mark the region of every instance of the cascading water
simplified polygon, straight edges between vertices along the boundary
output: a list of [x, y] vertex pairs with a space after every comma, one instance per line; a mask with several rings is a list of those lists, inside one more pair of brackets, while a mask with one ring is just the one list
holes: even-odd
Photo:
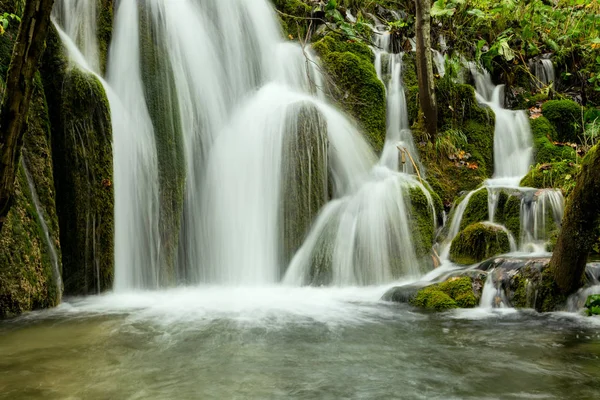
[[521, 239], [520, 250], [536, 253], [544, 253], [546, 250], [546, 244], [550, 238], [551, 230], [556, 230], [560, 227], [563, 217], [565, 202], [561, 191], [557, 190], [544, 189], [536, 192], [524, 195], [521, 204], [520, 218], [521, 224]]
[[53, 10], [52, 16], [56, 23], [61, 26], [64, 31], [78, 47], [90, 69], [96, 72], [100, 71], [100, 59], [99, 54], [97, 26], [98, 16], [98, 0], [56, 0]]
[[[309, 94], [318, 94], [323, 81], [311, 51], [280, 39], [279, 25], [267, 1], [232, 0], [227, 2], [151, 0], [143, 3], [123, 2], [118, 3], [105, 85], [111, 106], [114, 140], [116, 247], [115, 290], [158, 288], [175, 282], [260, 285], [279, 282], [286, 272], [286, 265], [294, 257], [284, 281], [305, 284], [315, 264], [303, 255], [315, 253], [322, 224], [336, 228], [327, 245], [333, 250], [328, 259], [332, 278], [327, 284], [379, 284], [404, 275], [416, 275], [421, 272], [412, 237], [410, 191], [416, 189], [426, 197], [435, 224], [431, 195], [414, 176], [398, 172], [398, 142], [413, 146], [411, 135], [399, 127], [408, 127], [406, 113], [399, 110], [383, 154], [395, 154], [395, 163], [384, 157], [380, 164], [362, 136], [341, 113]], [[97, 71], [83, 49], [87, 45], [68, 32], [63, 38], [75, 63], [89, 72]], [[400, 65], [393, 64], [395, 92], [401, 92]]]
[[[406, 173], [415, 173], [415, 168], [411, 160], [414, 160], [416, 167], [421, 169], [409, 122], [407, 104], [402, 80], [403, 66], [403, 53], [392, 53], [392, 47], [391, 36], [389, 32], [384, 31], [374, 34], [375, 45], [373, 49], [375, 56], [375, 67], [378, 77], [385, 84], [387, 95], [387, 121], [386, 144], [380, 162], [393, 170], [401, 170]], [[409, 153], [402, 156], [403, 150]], [[398, 162], [400, 156], [402, 163]]]
[[479, 102], [485, 104], [493, 110], [495, 115], [494, 152], [494, 172], [493, 179], [487, 183], [491, 186], [499, 186], [518, 187], [521, 180], [528, 172], [532, 159], [532, 134], [527, 116], [524, 111], [514, 111], [503, 108], [503, 85], [493, 86], [490, 74], [471, 63], [470, 67], [476, 84], [476, 95]]
[[538, 60], [531, 62], [530, 67], [534, 76], [535, 76], [536, 80], [534, 84], [539, 90], [546, 86], [555, 82], [555, 71], [553, 61], [549, 58], [543, 57]]

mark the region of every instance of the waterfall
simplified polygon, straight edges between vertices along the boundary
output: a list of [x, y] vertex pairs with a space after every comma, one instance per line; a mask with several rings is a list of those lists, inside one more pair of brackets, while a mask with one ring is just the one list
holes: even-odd
[[97, 25], [98, 17], [98, 0], [57, 0], [53, 9], [52, 16], [55, 21], [73, 41], [77, 46], [85, 59], [90, 70], [97, 72], [100, 70], [100, 59], [99, 54]]
[[526, 111], [518, 111], [508, 110], [503, 107], [504, 85], [494, 86], [489, 73], [471, 63], [470, 68], [476, 84], [476, 95], [479, 102], [486, 105], [492, 109], [495, 115], [494, 152], [494, 173], [493, 178], [487, 185], [494, 186], [518, 187], [521, 180], [528, 172], [532, 159], [532, 135]]
[[532, 72], [536, 79], [534, 86], [539, 89], [541, 89], [545, 86], [547, 86], [555, 82], [555, 69], [552, 60], [548, 57], [543, 57], [538, 60], [530, 62], [530, 68]]
[[452, 218], [447, 237], [442, 246], [440, 257], [443, 260], [448, 260], [449, 255], [452, 242], [457, 236], [460, 232], [460, 228], [464, 214], [471, 198], [479, 189], [469, 192], [463, 199], [455, 208], [455, 210], [452, 215]]
[[551, 223], [557, 228], [560, 228], [563, 217], [565, 202], [562, 192], [558, 190], [545, 189], [531, 193], [533, 196], [524, 195], [521, 204], [520, 218], [521, 232], [521, 240], [520, 247], [522, 251], [537, 253], [542, 253], [546, 252], [546, 244], [550, 238], [548, 233]]
[[[390, 32], [381, 32], [374, 35], [375, 46], [372, 48], [375, 55], [375, 67], [378, 77], [385, 84], [387, 96], [387, 124], [386, 141], [383, 153], [381, 157], [381, 163], [394, 170], [402, 169], [403, 172], [413, 174], [415, 170], [411, 158], [420, 170], [422, 169], [410, 127], [406, 98], [402, 79], [403, 67], [403, 53], [393, 53]], [[408, 152], [409, 157], [400, 153], [399, 150]], [[402, 157], [401, 163], [398, 158]]]
[[[267, 0], [191, 1], [149, 0], [145, 2], [119, 1], [116, 13], [105, 86], [111, 109], [114, 139], [115, 219], [115, 290], [160, 288], [179, 282], [193, 284], [265, 285], [284, 281], [299, 284], [366, 284], [383, 283], [399, 277], [420, 275], [422, 269], [414, 241], [414, 211], [409, 197], [414, 189], [425, 197], [433, 226], [436, 222], [431, 194], [416, 177], [399, 171], [400, 146], [419, 162], [410, 131], [401, 79], [401, 55], [395, 55], [389, 65], [390, 125], [383, 158], [379, 161], [353, 123], [325, 101], [321, 90], [324, 81], [311, 50], [283, 40], [275, 14]], [[97, 71], [76, 33], [60, 32], [72, 61], [84, 71]], [[331, 272], [331, 280], [318, 282], [305, 279], [318, 266]], [[56, 22], [67, 26], [90, 10], [76, 10]], [[316, 254], [322, 254], [326, 263], [315, 263]], [[412, 164], [405, 163], [402, 170], [413, 173]]]

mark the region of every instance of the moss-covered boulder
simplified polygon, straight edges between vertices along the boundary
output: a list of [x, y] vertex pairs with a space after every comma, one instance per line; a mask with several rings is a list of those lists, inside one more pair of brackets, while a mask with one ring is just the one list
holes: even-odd
[[[424, 272], [431, 270], [433, 268], [432, 247], [434, 243], [435, 230], [437, 218], [427, 195], [419, 186], [409, 188], [410, 210], [410, 221], [413, 234], [413, 242], [415, 249], [415, 253], [419, 260]], [[433, 194], [430, 199], [435, 202], [437, 195]], [[438, 208], [439, 206], [439, 197], [438, 199]]]
[[[460, 226], [460, 230], [464, 230], [466, 227], [475, 223], [489, 220], [489, 212], [488, 193], [487, 189], [483, 188], [472, 194], [465, 209]], [[456, 203], [460, 203], [461, 199]]]
[[386, 93], [383, 84], [378, 78], [373, 63], [373, 55], [371, 50], [366, 44], [355, 41], [348, 41], [336, 34], [329, 34], [314, 44], [314, 49], [321, 58], [325, 70], [335, 84], [329, 91], [332, 99], [353, 116], [363, 128], [369, 141], [376, 151], [382, 151], [386, 133]]
[[531, 120], [531, 128], [534, 141], [533, 152], [534, 160], [536, 164], [542, 164], [552, 162], [567, 160], [574, 161], [576, 157], [575, 151], [572, 147], [563, 145], [556, 145], [553, 141], [557, 136], [556, 128], [552, 125], [548, 119], [542, 116]]
[[56, 205], [60, 229], [60, 235], [63, 251], [63, 280], [66, 294], [84, 294], [100, 292], [112, 287], [114, 268], [114, 212], [112, 134], [109, 104], [102, 84], [95, 76], [72, 67], [66, 57], [56, 31], [51, 29], [47, 41], [47, 48], [40, 71], [48, 103], [51, 129], [51, 142], [56, 192]]
[[543, 104], [542, 109], [543, 116], [556, 128], [556, 137], [552, 137], [556, 141], [566, 143], [564, 142], [574, 143], [579, 141], [579, 136], [581, 133], [581, 124], [583, 111], [581, 106], [572, 100], [552, 100]]
[[416, 295], [410, 299], [410, 304], [421, 308], [440, 311], [457, 308], [474, 308], [479, 304], [480, 296], [474, 289], [474, 280], [470, 277], [453, 277], [439, 284], [428, 286], [418, 291]]
[[288, 111], [286, 118], [286, 133], [283, 146], [283, 181], [281, 198], [283, 199], [282, 212], [283, 251], [281, 265], [287, 266], [294, 254], [300, 247], [304, 241], [313, 222], [321, 209], [328, 200], [328, 192], [327, 150], [328, 146], [327, 131], [327, 123], [319, 111], [313, 104], [305, 102], [293, 105]]
[[506, 253], [510, 251], [510, 243], [509, 236], [505, 229], [497, 225], [489, 223], [476, 223], [469, 226], [458, 234], [456, 238], [452, 241], [450, 252], [450, 258], [452, 262], [465, 265], [469, 265], [477, 263], [494, 256]]
[[509, 307], [534, 309], [541, 312], [557, 311], [563, 308], [567, 299], [565, 296], [556, 295], [558, 291], [549, 266], [550, 258], [528, 258], [522, 259], [518, 258], [500, 257], [481, 263], [478, 268], [484, 271], [488, 271], [488, 279], [492, 279], [495, 285], [502, 294], [502, 301]]
[[575, 162], [570, 160], [563, 160], [534, 166], [526, 176], [522, 180], [520, 185], [524, 187], [541, 188], [550, 188], [561, 189], [564, 195], [568, 195], [574, 187], [576, 182], [576, 178], [581, 168], [580, 164], [575, 164]]

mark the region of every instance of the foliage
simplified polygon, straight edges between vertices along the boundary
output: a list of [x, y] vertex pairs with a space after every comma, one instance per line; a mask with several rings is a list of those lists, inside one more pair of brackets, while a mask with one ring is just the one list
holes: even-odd
[[4, 12], [6, 13], [1, 14], [0, 17], [0, 35], [4, 34], [9, 25], [10, 20], [15, 20], [20, 23], [21, 21], [20, 17], [14, 14]]
[[586, 302], [585, 306], [587, 314], [591, 316], [594, 315], [600, 315], [600, 294], [596, 294], [598, 295], [593, 295], [589, 296]]

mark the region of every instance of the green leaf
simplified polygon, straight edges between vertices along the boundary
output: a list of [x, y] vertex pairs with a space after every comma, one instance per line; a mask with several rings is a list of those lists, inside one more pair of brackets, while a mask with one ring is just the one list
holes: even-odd
[[468, 11], [467, 10], [467, 14], [477, 16], [475, 17], [481, 18], [485, 18], [486, 16], [486, 14], [482, 11], [478, 9], [472, 9]]
[[431, 16], [436, 17], [440, 17], [453, 16], [455, 12], [456, 8], [446, 8], [446, 5], [444, 0], [436, 0], [438, 1], [434, 2], [430, 12]]
[[331, 11], [336, 9], [337, 8], [337, 4], [336, 0], [329, 0], [329, 1], [326, 6], [326, 11]]

